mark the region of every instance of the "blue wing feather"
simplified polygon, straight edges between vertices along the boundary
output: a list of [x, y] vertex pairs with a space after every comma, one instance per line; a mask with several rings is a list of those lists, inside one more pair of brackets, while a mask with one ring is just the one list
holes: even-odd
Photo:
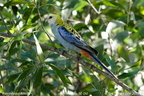
[[82, 40], [79, 36], [75, 35], [74, 34], [69, 32], [70, 31], [67, 31], [65, 27], [62, 26], [58, 28], [58, 31], [60, 35], [61, 35], [63, 39], [72, 44], [78, 47], [79, 46], [83, 46], [87, 44], [83, 42], [85, 40], [81, 41]]
[[82, 37], [76, 34], [71, 33], [64, 27], [62, 26], [58, 28], [58, 31], [60, 35], [61, 35], [63, 39], [67, 41], [67, 42], [72, 44], [81, 49], [89, 53], [96, 54], [97, 56], [98, 52], [96, 50], [86, 44], [86, 42], [81, 38]]

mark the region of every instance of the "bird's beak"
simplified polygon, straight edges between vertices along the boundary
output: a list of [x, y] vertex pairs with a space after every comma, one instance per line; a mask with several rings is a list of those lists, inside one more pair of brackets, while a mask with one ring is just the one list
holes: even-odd
[[44, 22], [48, 23], [48, 19], [45, 19]]
[[44, 22], [47, 23], [48, 23], [48, 18], [49, 16], [48, 15], [44, 15]]

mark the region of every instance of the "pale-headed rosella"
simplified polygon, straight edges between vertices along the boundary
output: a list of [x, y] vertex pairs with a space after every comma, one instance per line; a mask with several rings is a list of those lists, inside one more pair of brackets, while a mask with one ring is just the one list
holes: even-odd
[[75, 29], [63, 21], [59, 15], [51, 14], [50, 14], [47, 19], [48, 22], [51, 28], [53, 33], [56, 38], [66, 49], [81, 53], [82, 54], [88, 58], [92, 59], [93, 60], [97, 63], [109, 73], [114, 77], [116, 78], [116, 76], [101, 62], [96, 56], [98, 53], [95, 49], [88, 45]]

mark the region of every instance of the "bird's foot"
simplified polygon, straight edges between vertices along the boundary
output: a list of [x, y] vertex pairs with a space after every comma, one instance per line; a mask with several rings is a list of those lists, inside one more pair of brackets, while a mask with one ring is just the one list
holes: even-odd
[[77, 60], [79, 61], [81, 57], [81, 54], [77, 52], [76, 55], [77, 53]]

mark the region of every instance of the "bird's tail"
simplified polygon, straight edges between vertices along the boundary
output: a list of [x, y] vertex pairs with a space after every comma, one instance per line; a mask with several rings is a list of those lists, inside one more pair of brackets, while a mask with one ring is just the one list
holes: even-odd
[[117, 78], [113, 73], [113, 72], [110, 71], [98, 58], [91, 54], [89, 54], [91, 58], [103, 68], [114, 77]]

